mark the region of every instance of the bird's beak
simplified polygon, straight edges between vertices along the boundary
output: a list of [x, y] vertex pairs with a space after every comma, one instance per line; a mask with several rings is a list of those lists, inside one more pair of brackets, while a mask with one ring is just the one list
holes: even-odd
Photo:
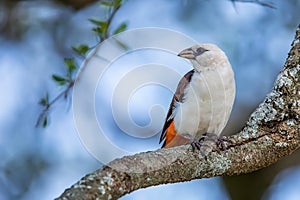
[[180, 57], [190, 59], [195, 59], [195, 55], [193, 50], [190, 48], [186, 49], [185, 49], [181, 51], [178, 55]]

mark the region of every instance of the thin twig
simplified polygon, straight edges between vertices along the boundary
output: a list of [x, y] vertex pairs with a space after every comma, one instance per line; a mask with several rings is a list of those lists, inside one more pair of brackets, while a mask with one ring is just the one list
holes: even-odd
[[[46, 117], [48, 112], [54, 103], [56, 103], [59, 99], [63, 97], [66, 98], [73, 87], [74, 85], [79, 79], [75, 79], [70, 81], [68, 87], [57, 95], [57, 96], [46, 105], [45, 104], [44, 108], [40, 114], [35, 125], [35, 127], [38, 127], [45, 118]], [[115, 15], [120, 8], [121, 7], [121, 3], [120, 5], [114, 6], [111, 9], [110, 14], [107, 20], [107, 25], [108, 27], [106, 31], [100, 39], [99, 43], [96, 45], [95, 46], [95, 47], [100, 43], [110, 37], [110, 36], [109, 32], [111, 23], [113, 20]], [[94, 48], [94, 47], [90, 48], [90, 49]], [[85, 59], [84, 55], [83, 58]]]
[[61, 92], [52, 100], [48, 103], [39, 115], [37, 122], [36, 121], [35, 127], [38, 127], [41, 123], [44, 118], [47, 114], [52, 105], [57, 102], [60, 98], [65, 97], [63, 98], [67, 98], [68, 95], [70, 90], [72, 89], [74, 85], [74, 81], [71, 81], [66, 89]]
[[254, 3], [258, 4], [262, 6], [268, 7], [274, 9], [276, 9], [276, 7], [274, 3], [273, 2], [269, 2], [257, 0], [230, 0], [234, 5], [235, 3], [235, 2], [250, 3]]

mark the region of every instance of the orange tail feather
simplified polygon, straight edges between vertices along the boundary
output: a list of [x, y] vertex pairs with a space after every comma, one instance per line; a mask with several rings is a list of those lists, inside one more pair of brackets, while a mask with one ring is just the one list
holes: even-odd
[[178, 135], [176, 129], [175, 131], [174, 121], [172, 121], [172, 122], [166, 131], [166, 140], [163, 146], [163, 148], [167, 148], [177, 146], [184, 145], [188, 143], [189, 141], [189, 139], [179, 134]]

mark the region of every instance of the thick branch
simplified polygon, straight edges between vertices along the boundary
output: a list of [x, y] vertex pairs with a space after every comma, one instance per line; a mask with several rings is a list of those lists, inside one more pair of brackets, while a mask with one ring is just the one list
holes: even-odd
[[195, 179], [205, 178], [217, 176], [234, 175], [252, 172], [270, 165], [276, 162], [281, 158], [290, 154], [300, 146], [300, 79], [300, 24], [284, 67], [277, 79], [271, 92], [250, 117], [244, 129], [238, 134], [228, 137], [233, 142], [227, 145], [227, 152], [213, 151], [204, 158], [198, 151], [192, 152], [189, 145], [166, 149], [162, 149], [152, 152], [142, 153], [117, 159], [100, 169], [84, 177], [78, 182], [64, 192], [58, 199], [116, 199], [126, 194], [138, 189], [161, 184], [189, 181]]

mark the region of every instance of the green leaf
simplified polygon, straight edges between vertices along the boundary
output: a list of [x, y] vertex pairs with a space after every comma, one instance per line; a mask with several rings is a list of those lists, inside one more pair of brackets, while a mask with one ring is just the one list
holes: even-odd
[[93, 28], [92, 31], [100, 35], [104, 34], [103, 33], [103, 30], [101, 28], [97, 27], [95, 28]]
[[90, 48], [89, 47], [88, 45], [84, 44], [78, 46], [77, 47], [73, 46], [72, 47], [73, 51], [74, 51], [80, 55], [83, 55], [84, 56]]
[[90, 22], [102, 28], [107, 27], [108, 23], [107, 25], [107, 22], [95, 19], [89, 19]]
[[42, 126], [45, 127], [47, 126], [48, 122], [47, 116], [45, 116], [43, 120], [43, 122]]
[[40, 105], [45, 106], [45, 107], [49, 105], [49, 101], [48, 92], [43, 99], [42, 97], [39, 102]]
[[54, 74], [52, 75], [52, 79], [60, 85], [63, 85], [67, 83], [68, 81], [69, 80], [65, 78]]
[[47, 102], [45, 98], [41, 98], [43, 99], [40, 99], [39, 104], [43, 106], [46, 106], [47, 104]]
[[101, 5], [110, 7], [114, 6], [114, 2], [112, 1], [101, 1], [100, 3]]
[[104, 22], [100, 21], [100, 26], [103, 31], [103, 33], [107, 32], [108, 27], [108, 23], [106, 22]]
[[95, 25], [100, 26], [99, 20], [94, 19], [90, 18], [92, 19], [88, 19], [89, 21]]
[[76, 63], [75, 62], [74, 58], [66, 58], [65, 57], [64, 62], [67, 67], [69, 72], [73, 72], [77, 67]]
[[97, 26], [98, 27], [93, 28], [92, 30], [101, 36], [101, 37], [107, 33], [108, 27], [108, 25], [109, 27], [108, 22], [103, 21], [94, 19], [90, 19], [88, 20]]
[[122, 0], [114, 0], [114, 6], [117, 10], [121, 5], [122, 3]]
[[114, 35], [122, 32], [126, 30], [127, 27], [127, 23], [123, 22], [123, 23], [119, 25], [117, 29], [115, 30], [113, 34], [114, 34]]

